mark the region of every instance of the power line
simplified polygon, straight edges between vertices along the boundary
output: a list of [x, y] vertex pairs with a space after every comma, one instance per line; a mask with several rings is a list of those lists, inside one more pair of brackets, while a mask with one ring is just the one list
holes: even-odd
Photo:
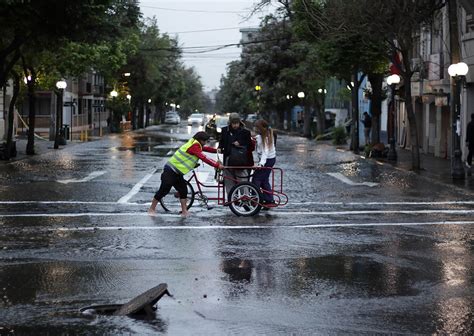
[[[204, 46], [182, 47], [178, 49], [174, 48], [142, 48], [141, 51], [159, 51], [161, 50], [174, 52], [178, 50], [182, 50], [182, 53], [193, 54], [203, 53], [220, 50], [225, 48], [232, 47], [238, 47], [246, 45], [267, 42], [278, 41], [282, 39], [276, 37], [275, 39], [271, 39], [251, 41], [247, 42], [235, 43], [220, 45]], [[186, 51], [183, 49], [203, 49], [206, 48], [210, 48], [206, 50], [192, 51]]]
[[231, 28], [219, 28], [213, 29], [199, 30], [191, 31], [173, 32], [167, 32], [167, 34], [179, 34], [192, 33], [203, 32], [220, 31], [227, 30], [242, 29], [257, 28], [255, 27], [235, 27]]
[[163, 10], [181, 12], [186, 12], [205, 13], [215, 13], [234, 14], [248, 14], [248, 11], [210, 11], [202, 10], [182, 9], [170, 8], [158, 7], [152, 6], [140, 5], [140, 7], [147, 8]]

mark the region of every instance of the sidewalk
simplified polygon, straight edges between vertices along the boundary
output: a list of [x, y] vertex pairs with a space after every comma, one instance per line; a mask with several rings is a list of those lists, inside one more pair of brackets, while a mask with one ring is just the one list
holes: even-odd
[[[55, 150], [54, 147], [54, 141], [43, 140], [36, 138], [34, 142], [35, 155], [26, 155], [27, 137], [18, 137], [15, 139], [16, 143], [16, 147], [17, 153], [16, 157], [12, 158], [8, 161], [0, 160], [0, 165], [7, 164], [12, 162], [34, 157], [38, 155], [44, 154]], [[66, 146], [59, 146], [59, 150], [67, 146], [75, 145], [83, 142], [76, 141], [70, 142], [72, 141], [68, 141]]]
[[[474, 191], [474, 180], [463, 161], [463, 167], [466, 174], [464, 179], [453, 179], [451, 169], [451, 160], [437, 157], [429, 154], [424, 154], [420, 153], [420, 162], [421, 170], [417, 173], [421, 176], [436, 180], [436, 181], [455, 186], [460, 187], [466, 190]], [[390, 165], [396, 169], [407, 171], [412, 171], [412, 151], [398, 147], [396, 148], [397, 156], [397, 161], [390, 161], [385, 158], [369, 158], [379, 162]]]

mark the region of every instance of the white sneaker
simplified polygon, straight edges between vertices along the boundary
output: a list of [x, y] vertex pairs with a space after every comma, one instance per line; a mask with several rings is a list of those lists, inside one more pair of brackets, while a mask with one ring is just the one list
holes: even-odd
[[466, 167], [470, 169], [471, 168], [471, 164], [470, 166], [469, 163], [466, 161], [465, 163]]

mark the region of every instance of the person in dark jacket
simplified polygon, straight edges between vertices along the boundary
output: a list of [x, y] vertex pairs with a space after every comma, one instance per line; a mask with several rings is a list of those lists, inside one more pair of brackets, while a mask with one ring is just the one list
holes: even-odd
[[365, 144], [368, 145], [370, 144], [370, 136], [372, 124], [372, 119], [368, 112], [364, 112], [363, 115], [362, 124], [363, 122], [364, 128]]
[[471, 121], [468, 123], [467, 127], [466, 138], [466, 142], [468, 146], [468, 154], [466, 164], [468, 168], [471, 168], [472, 164], [472, 160], [474, 152], [474, 113], [472, 114], [471, 115]]
[[[253, 144], [250, 131], [245, 128], [238, 113], [231, 113], [229, 116], [229, 122], [228, 126], [222, 128], [221, 137], [218, 147], [218, 151], [223, 154], [223, 161], [225, 166], [252, 166], [253, 164], [249, 151], [252, 148]], [[229, 168], [224, 170], [224, 175], [225, 177], [224, 182], [226, 193], [227, 195], [231, 189], [237, 182], [235, 181], [248, 181], [249, 175], [248, 169]], [[239, 149], [243, 154], [239, 163], [237, 165], [235, 160], [234, 155]]]

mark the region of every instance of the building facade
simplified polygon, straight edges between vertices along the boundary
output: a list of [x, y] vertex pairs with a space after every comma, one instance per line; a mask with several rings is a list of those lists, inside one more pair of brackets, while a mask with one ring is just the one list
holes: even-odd
[[[424, 26], [413, 35], [414, 43], [412, 66], [415, 72], [410, 83], [419, 139], [420, 152], [444, 158], [451, 158], [453, 149], [453, 132], [459, 132], [461, 139], [461, 149], [464, 157], [466, 156], [465, 139], [465, 128], [470, 118], [470, 114], [474, 112], [474, 25], [472, 8], [465, 8], [464, 1], [460, 1], [457, 12], [460, 29], [460, 41], [461, 61], [469, 65], [469, 70], [461, 88], [461, 101], [459, 129], [454, 125], [451, 113], [450, 106], [453, 102], [451, 95], [452, 78], [448, 75], [448, 68], [451, 63], [450, 36], [450, 21], [447, 5], [443, 8], [434, 19], [431, 25]], [[402, 147], [411, 148], [409, 133], [409, 124], [404, 102], [398, 98], [397, 103], [396, 130], [398, 144]], [[468, 0], [469, 7], [473, 7]]]
[[[84, 140], [90, 136], [101, 136], [107, 128], [108, 123], [107, 121], [109, 114], [106, 109], [106, 100], [105, 85], [103, 77], [97, 73], [92, 72], [83, 75], [78, 78], [71, 78], [66, 80], [67, 86], [63, 95], [63, 106], [60, 108], [61, 112], [61, 123], [60, 127], [66, 126], [69, 130], [69, 140]], [[57, 97], [55, 91], [36, 91], [35, 120], [35, 132], [39, 135], [54, 141], [56, 125]], [[29, 123], [28, 117], [29, 111], [28, 103], [25, 99], [19, 110], [20, 117], [17, 121], [16, 126], [17, 133], [21, 134], [26, 133]]]

